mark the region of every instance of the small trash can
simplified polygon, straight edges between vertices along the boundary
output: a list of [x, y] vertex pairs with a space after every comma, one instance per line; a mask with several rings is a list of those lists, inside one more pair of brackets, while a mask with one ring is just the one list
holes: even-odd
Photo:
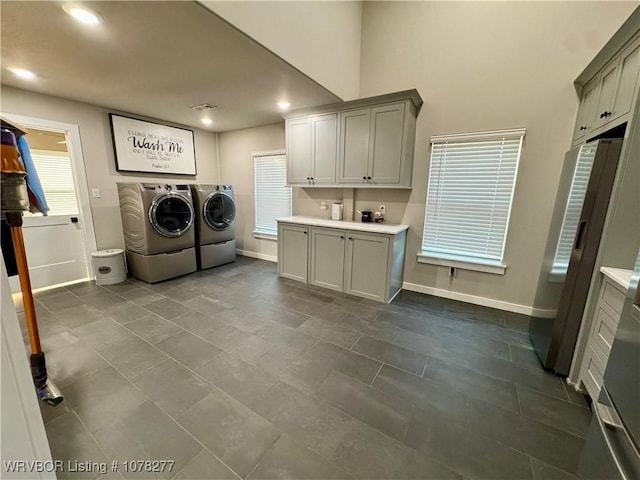
[[126, 271], [125, 258], [123, 249], [108, 249], [91, 253], [93, 267], [95, 274], [97, 285], [111, 285], [120, 283], [125, 281], [127, 276]]

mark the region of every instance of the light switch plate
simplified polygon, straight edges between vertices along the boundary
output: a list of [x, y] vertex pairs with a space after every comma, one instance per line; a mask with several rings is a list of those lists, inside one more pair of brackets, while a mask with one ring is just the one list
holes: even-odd
[[93, 188], [92, 191], [92, 197], [95, 198], [100, 198], [101, 196], [100, 189], [98, 188]]

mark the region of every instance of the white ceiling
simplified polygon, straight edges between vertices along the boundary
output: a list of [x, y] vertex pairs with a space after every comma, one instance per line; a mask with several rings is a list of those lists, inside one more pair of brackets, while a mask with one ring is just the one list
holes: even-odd
[[[284, 100], [289, 101], [294, 109], [337, 102], [339, 98], [198, 3], [189, 1], [141, 1], [91, 1], [86, 4], [103, 17], [103, 23], [96, 26], [80, 24], [61, 9], [62, 2], [30, 2], [1, 0], [0, 5], [0, 21], [2, 68], [0, 80], [2, 84], [75, 100], [171, 122], [220, 132], [274, 123], [283, 120], [275, 103]], [[189, 107], [208, 102], [219, 107], [208, 113], [215, 122], [210, 128], [199, 121], [203, 114]], [[38, 79], [30, 81], [20, 79], [6, 69], [12, 65], [36, 72]]]

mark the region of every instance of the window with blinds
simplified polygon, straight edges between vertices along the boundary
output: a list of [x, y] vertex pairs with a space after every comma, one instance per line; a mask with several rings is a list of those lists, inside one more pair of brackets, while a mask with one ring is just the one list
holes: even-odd
[[[421, 257], [420, 261], [445, 265], [458, 266], [457, 262], [494, 266], [502, 269], [492, 273], [504, 273], [503, 257], [515, 183], [525, 129], [438, 136], [431, 138], [431, 156]], [[437, 258], [444, 261], [429, 261]]]
[[596, 151], [596, 148], [585, 145], [581, 147], [576, 164], [568, 197], [564, 213], [560, 234], [552, 266], [551, 275], [564, 275], [567, 271], [584, 201]]
[[67, 152], [59, 152], [33, 149], [31, 153], [32, 158], [49, 207], [48, 216], [63, 215], [76, 215], [79, 213], [72, 168], [71, 164], [71, 160]]
[[290, 216], [292, 209], [292, 199], [291, 188], [286, 186], [286, 156], [282, 154], [259, 154], [254, 154], [255, 211], [255, 227], [254, 234], [270, 236], [277, 236], [277, 227], [276, 218]]

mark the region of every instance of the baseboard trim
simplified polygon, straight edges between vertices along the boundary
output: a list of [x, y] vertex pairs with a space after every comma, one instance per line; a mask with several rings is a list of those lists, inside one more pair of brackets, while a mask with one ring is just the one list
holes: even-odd
[[277, 256], [269, 255], [261, 253], [244, 250], [238, 249], [236, 249], [236, 254], [240, 255], [272, 262], [277, 263]]
[[530, 306], [512, 303], [474, 295], [451, 291], [407, 282], [403, 282], [403, 289], [410, 291], [426, 294], [492, 308], [521, 314], [546, 318], [553, 318], [555, 311], [534, 308]]

